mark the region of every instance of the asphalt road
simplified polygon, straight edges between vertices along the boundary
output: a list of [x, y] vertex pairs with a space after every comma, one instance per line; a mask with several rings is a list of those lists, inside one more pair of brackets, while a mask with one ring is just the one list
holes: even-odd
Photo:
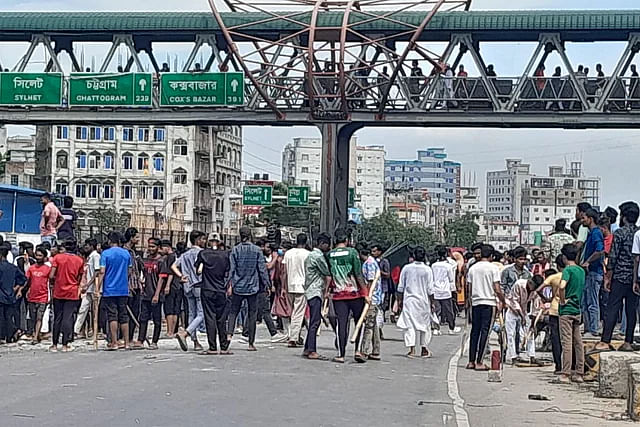
[[[264, 326], [259, 326], [258, 353], [245, 352], [246, 345], [233, 342], [233, 356], [201, 356], [192, 352], [182, 353], [173, 341], [161, 341], [161, 349], [155, 352], [145, 351], [126, 352], [82, 351], [52, 354], [39, 349], [4, 353], [0, 359], [0, 377], [3, 383], [0, 405], [0, 426], [240, 426], [455, 426], [455, 416], [447, 388], [447, 371], [451, 356], [459, 348], [461, 337], [435, 336], [431, 346], [434, 356], [430, 359], [406, 359], [401, 332], [389, 326], [385, 327], [386, 340], [382, 344], [382, 361], [357, 364], [350, 359], [345, 365], [300, 358], [301, 349], [289, 349], [284, 344], [270, 345]], [[319, 341], [319, 351], [328, 356], [335, 355], [332, 331], [323, 331]]]

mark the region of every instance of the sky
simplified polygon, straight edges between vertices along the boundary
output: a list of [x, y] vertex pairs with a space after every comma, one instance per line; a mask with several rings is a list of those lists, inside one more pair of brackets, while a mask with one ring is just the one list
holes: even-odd
[[[640, 157], [640, 132], [631, 130], [574, 130], [443, 128], [365, 128], [356, 133], [359, 145], [384, 145], [388, 159], [414, 159], [417, 150], [436, 146], [446, 148], [451, 159], [461, 162], [466, 181], [480, 186], [483, 194], [485, 177], [488, 170], [504, 169], [504, 158], [521, 158], [532, 165], [533, 173], [544, 174], [549, 165], [564, 165], [573, 160], [582, 160], [585, 174], [602, 177], [601, 206], [616, 205], [625, 200], [640, 200], [640, 187], [632, 184], [637, 176], [637, 161]], [[207, 0], [82, 0], [1, 0], [0, 11], [89, 11], [206, 11], [210, 9]], [[266, 172], [276, 179], [280, 178], [281, 149], [295, 137], [321, 136], [315, 127], [244, 127], [245, 152], [243, 169], [247, 173]], [[473, 0], [472, 9], [640, 9], [639, 0], [494, 0]], [[487, 63], [494, 63], [500, 76], [518, 76], [536, 47], [533, 43], [510, 44], [489, 44], [481, 46], [483, 57]], [[598, 62], [604, 65], [605, 72], [613, 68], [625, 46], [618, 43], [567, 45], [567, 52], [573, 64], [582, 63], [593, 69]], [[2, 63], [15, 64], [25, 48], [17, 46], [0, 52]], [[10, 134], [23, 134], [31, 132], [34, 128], [13, 126], [9, 130]], [[558, 58], [552, 57], [547, 63], [547, 69], [559, 64]], [[467, 56], [463, 61], [473, 76], [473, 69]], [[94, 46], [90, 52], [100, 52], [106, 46]], [[189, 46], [184, 46], [184, 56], [188, 53]], [[87, 54], [87, 65], [91, 62]]]

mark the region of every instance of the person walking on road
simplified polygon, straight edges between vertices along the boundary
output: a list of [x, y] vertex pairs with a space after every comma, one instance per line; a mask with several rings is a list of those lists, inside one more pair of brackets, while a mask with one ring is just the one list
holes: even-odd
[[310, 252], [306, 249], [307, 241], [307, 234], [301, 233], [296, 236], [296, 248], [289, 249], [285, 254], [282, 262], [285, 268], [287, 281], [287, 289], [289, 301], [292, 309], [288, 334], [288, 347], [299, 347], [301, 339], [301, 331], [307, 304], [304, 293], [305, 275], [305, 261]]

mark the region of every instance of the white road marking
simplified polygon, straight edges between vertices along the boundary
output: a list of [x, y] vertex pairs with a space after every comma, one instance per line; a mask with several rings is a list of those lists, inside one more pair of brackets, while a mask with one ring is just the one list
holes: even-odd
[[462, 354], [462, 349], [468, 346], [468, 339], [463, 347], [458, 349], [456, 353], [450, 358], [447, 378], [448, 386], [448, 394], [453, 403], [453, 407], [456, 418], [457, 427], [470, 427], [468, 414], [464, 407], [464, 401], [459, 393], [457, 381], [458, 362]]

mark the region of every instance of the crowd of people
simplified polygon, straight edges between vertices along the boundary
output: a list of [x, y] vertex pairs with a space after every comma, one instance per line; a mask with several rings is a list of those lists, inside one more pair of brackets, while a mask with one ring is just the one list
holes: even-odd
[[[490, 331], [504, 331], [506, 363], [536, 365], [536, 336], [544, 330], [550, 343], [558, 381], [582, 381], [584, 358], [582, 339], [598, 340], [596, 351], [613, 350], [611, 343], [618, 322], [625, 341], [617, 350], [632, 351], [638, 310], [640, 246], [640, 232], [637, 225], [640, 209], [633, 201], [599, 212], [585, 202], [577, 205], [575, 221], [569, 226], [561, 218], [540, 248], [517, 247], [502, 254], [488, 244], [478, 243], [467, 250], [438, 246], [431, 250], [413, 246], [404, 264], [391, 266], [382, 244], [353, 243], [347, 230], [318, 234], [312, 243], [303, 232], [292, 242], [283, 241], [276, 225], [268, 225], [266, 237], [253, 241], [250, 228], [240, 228], [240, 242], [228, 250], [215, 234], [191, 231], [188, 244], [149, 238], [142, 247], [137, 229], [110, 232], [105, 242], [88, 239], [80, 246], [73, 237], [72, 200], [65, 200], [62, 213], [47, 194], [42, 199], [42, 242], [38, 247], [23, 241], [16, 256], [8, 242], [0, 242], [0, 345], [27, 338], [36, 344], [51, 335], [50, 351], [72, 351], [72, 341], [91, 335], [106, 340], [105, 350], [157, 348], [164, 328], [166, 337], [176, 339], [183, 352], [192, 349], [203, 354], [231, 354], [230, 345], [235, 333], [250, 351], [256, 351], [256, 324], [263, 323], [274, 342], [303, 350], [303, 356], [313, 360], [329, 360], [317, 349], [317, 336], [323, 323], [334, 331], [337, 355], [330, 360], [344, 364], [349, 341], [354, 343], [354, 361], [381, 360], [384, 324], [394, 322], [403, 332], [408, 357], [431, 357], [429, 346], [433, 336], [442, 334], [441, 324], [453, 335], [462, 332], [456, 321], [465, 301], [467, 318], [471, 325], [468, 370], [489, 371], [484, 361]], [[205, 351], [197, 332], [206, 333], [208, 347]], [[149, 338], [149, 321], [154, 329]]]

